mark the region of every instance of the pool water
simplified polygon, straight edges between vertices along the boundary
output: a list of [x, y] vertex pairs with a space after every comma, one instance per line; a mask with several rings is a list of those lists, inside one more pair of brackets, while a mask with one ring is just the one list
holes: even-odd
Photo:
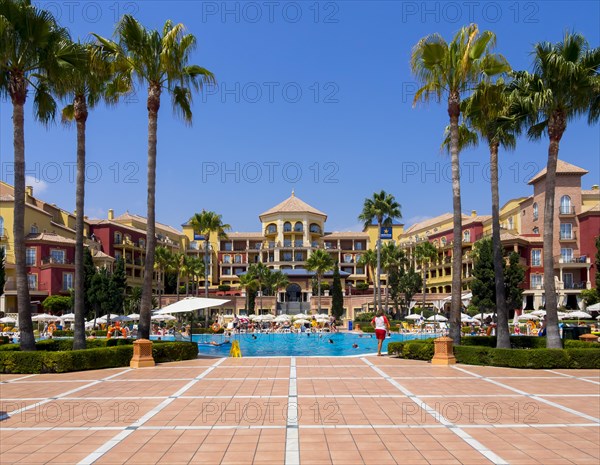
[[[232, 345], [228, 343], [219, 346], [211, 345], [211, 341], [221, 345], [225, 341], [239, 341], [240, 346], [243, 357], [261, 356], [346, 356], [377, 353], [377, 341], [374, 334], [361, 333], [294, 333], [270, 334], [239, 334], [231, 336], [217, 335], [193, 335], [193, 341], [198, 343], [199, 355], [216, 356], [228, 356]], [[393, 334], [383, 342], [382, 353], [387, 353], [387, 346], [389, 342], [399, 342], [414, 339], [426, 339], [436, 336], [431, 334]], [[172, 340], [172, 336], [166, 336], [162, 340]], [[354, 344], [359, 346], [353, 349]]]

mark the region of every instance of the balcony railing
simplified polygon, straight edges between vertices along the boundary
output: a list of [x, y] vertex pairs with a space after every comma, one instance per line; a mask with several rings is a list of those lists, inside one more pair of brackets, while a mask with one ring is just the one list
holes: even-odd
[[75, 263], [72, 261], [68, 260], [65, 258], [48, 257], [44, 257], [41, 261], [42, 265], [54, 264], [63, 265], [72, 265]]
[[574, 215], [575, 213], [575, 207], [571, 206], [560, 206], [559, 213], [560, 215], [567, 216]]
[[554, 256], [555, 262], [562, 264], [587, 264], [591, 263], [590, 257], [586, 256], [587, 255], [575, 256], [564, 256], [560, 255], [555, 257]]
[[564, 283], [563, 287], [565, 288], [563, 289], [569, 289], [573, 290], [578, 289], [586, 289], [586, 282], [582, 281], [578, 282], [572, 282]]
[[559, 240], [562, 241], [572, 241], [576, 240], [576, 235], [574, 231], [569, 232], [571, 233], [564, 233], [562, 232], [561, 231]]

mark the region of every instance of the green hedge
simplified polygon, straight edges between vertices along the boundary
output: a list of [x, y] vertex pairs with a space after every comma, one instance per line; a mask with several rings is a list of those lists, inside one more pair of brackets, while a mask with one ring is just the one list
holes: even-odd
[[[600, 369], [600, 344], [581, 341], [565, 341], [565, 349], [548, 349], [544, 348], [520, 349], [497, 349], [493, 346], [464, 344], [454, 347], [454, 354], [458, 362], [464, 364], [519, 368], [545, 369], [554, 368], [571, 368]], [[388, 353], [402, 358], [428, 361], [433, 358], [434, 350], [433, 339], [413, 340], [401, 342], [392, 342], [388, 344]], [[482, 342], [486, 344], [496, 344], [488, 338], [484, 336]], [[531, 337], [530, 343], [534, 343], [537, 339], [541, 339], [545, 342], [544, 338]], [[524, 340], [524, 345], [528, 343]]]
[[[94, 348], [76, 351], [69, 350], [65, 351], [61, 350], [54, 351], [46, 350], [41, 350], [33, 352], [22, 352], [18, 350], [0, 350], [0, 373], [57, 373], [129, 366], [133, 353], [133, 345], [128, 345], [117, 345], [113, 347]], [[161, 342], [153, 344], [153, 356], [156, 362], [167, 362], [193, 359], [197, 357], [198, 351], [197, 344], [189, 342]]]
[[0, 336], [0, 345], [9, 344], [11, 342], [9, 336]]
[[[530, 336], [510, 336], [511, 347], [514, 349], [545, 348], [546, 346], [546, 337]], [[461, 339], [461, 345], [468, 346], [482, 346], [495, 348], [497, 343], [497, 336], [466, 336]]]
[[[74, 331], [72, 330], [57, 330], [53, 332], [53, 337], [74, 337]], [[86, 330], [86, 335], [89, 337], [93, 331], [97, 337], [105, 337], [107, 334], [107, 330]]]

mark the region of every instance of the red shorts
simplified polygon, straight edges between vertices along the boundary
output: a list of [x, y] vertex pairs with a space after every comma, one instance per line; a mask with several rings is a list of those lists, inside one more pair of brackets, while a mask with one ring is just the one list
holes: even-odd
[[375, 330], [376, 338], [379, 340], [383, 340], [386, 338], [387, 334], [387, 330], [381, 329], [377, 329]]

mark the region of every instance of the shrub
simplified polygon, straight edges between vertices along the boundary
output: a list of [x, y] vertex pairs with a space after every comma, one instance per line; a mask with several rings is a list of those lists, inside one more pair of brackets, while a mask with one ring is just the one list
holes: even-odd
[[391, 355], [401, 355], [403, 350], [404, 344], [406, 343], [402, 342], [389, 342], [387, 348], [388, 346], [388, 354]]
[[364, 282], [360, 282], [356, 284], [356, 289], [360, 291], [364, 291], [369, 289], [369, 284]]
[[19, 344], [10, 343], [12, 344], [8, 344], [0, 345], [0, 351], [18, 351], [21, 349], [20, 348]]
[[600, 369], [600, 349], [574, 348], [564, 349], [568, 354], [570, 358], [570, 368], [593, 369]]
[[[77, 351], [65, 350], [50, 351], [51, 344], [45, 344], [46, 350], [31, 352], [21, 352], [16, 345], [17, 350], [0, 350], [0, 373], [56, 373], [128, 366], [133, 355], [133, 346], [129, 343], [124, 342], [119, 345], [119, 341], [128, 341], [126, 340], [114, 340], [116, 344], [114, 347], [103, 347], [86, 349]], [[166, 362], [197, 358], [198, 349], [196, 343], [162, 342], [153, 345], [153, 355], [156, 362]], [[93, 345], [100, 344], [105, 341], [99, 340], [91, 340]], [[52, 340], [42, 342], [56, 342]]]
[[354, 321], [359, 323], [366, 322], [370, 322], [375, 317], [375, 313], [373, 312], [363, 312], [356, 315], [356, 316]]
[[10, 339], [9, 336], [0, 336], [0, 345], [8, 344], [10, 343]]
[[[511, 347], [519, 349], [526, 348], [546, 348], [546, 337], [530, 336], [510, 336]], [[497, 340], [496, 336], [469, 336], [461, 339], [461, 345], [468, 346], [482, 346], [496, 348]]]
[[223, 284], [218, 286], [218, 291], [230, 291], [231, 289], [231, 287], [232, 286]]
[[402, 351], [403, 358], [420, 360], [424, 360], [428, 361], [432, 359], [434, 354], [434, 346], [433, 342], [415, 340], [415, 341], [405, 341]]
[[598, 349], [600, 349], [600, 343], [598, 342], [590, 342], [578, 340], [564, 340], [564, 349], [573, 348]]
[[481, 346], [469, 346], [462, 345], [460, 346], [454, 346], [454, 354], [458, 362], [471, 365], [491, 365], [491, 358], [490, 353], [491, 351], [489, 347]]

